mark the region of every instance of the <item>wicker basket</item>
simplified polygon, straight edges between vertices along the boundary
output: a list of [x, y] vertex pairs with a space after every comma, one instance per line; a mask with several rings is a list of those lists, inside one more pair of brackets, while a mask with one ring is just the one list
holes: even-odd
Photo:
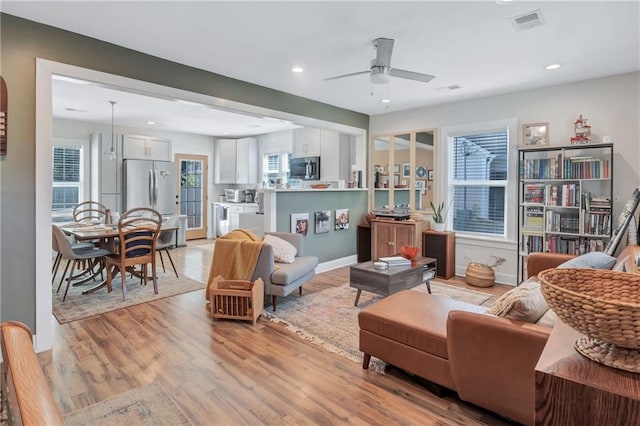
[[629, 371], [640, 372], [640, 307], [640, 275], [596, 269], [549, 269], [539, 274], [543, 296], [549, 305], [562, 321], [588, 337], [579, 339], [576, 343], [576, 349], [589, 358], [607, 365]]
[[467, 265], [465, 276], [465, 280], [467, 284], [478, 287], [489, 287], [494, 285], [495, 281], [495, 272], [493, 268], [483, 264], [472, 262]]

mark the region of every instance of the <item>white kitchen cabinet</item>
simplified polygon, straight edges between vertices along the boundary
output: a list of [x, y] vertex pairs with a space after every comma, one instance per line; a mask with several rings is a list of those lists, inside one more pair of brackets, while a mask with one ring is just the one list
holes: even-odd
[[124, 138], [123, 155], [124, 159], [140, 159], [147, 160], [172, 161], [172, 139], [136, 135], [125, 135]]
[[244, 213], [244, 207], [242, 206], [237, 206], [231, 205], [228, 207], [229, 227], [230, 225], [229, 230], [231, 230], [239, 228], [239, 215], [243, 213]]
[[330, 180], [335, 181], [339, 180], [340, 160], [340, 135], [338, 132], [326, 130], [321, 130], [321, 145], [320, 178], [323, 180]]
[[293, 135], [292, 157], [295, 158], [317, 156], [321, 156], [321, 130], [315, 128], [305, 127], [301, 128], [295, 129]]
[[224, 183], [235, 184], [256, 184], [258, 180], [258, 172], [257, 168], [258, 156], [258, 146], [256, 138], [245, 138], [241, 139], [218, 139], [215, 143], [215, 183], [220, 184]]

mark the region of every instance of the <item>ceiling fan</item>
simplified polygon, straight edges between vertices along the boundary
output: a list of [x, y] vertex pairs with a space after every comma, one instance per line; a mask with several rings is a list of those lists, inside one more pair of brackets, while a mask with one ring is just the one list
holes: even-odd
[[372, 84], [386, 84], [390, 76], [423, 82], [427, 83], [436, 77], [435, 76], [427, 74], [404, 70], [390, 67], [390, 62], [394, 43], [394, 39], [382, 38], [373, 39], [373, 46], [376, 50], [376, 57], [371, 60], [371, 65], [369, 70], [352, 73], [326, 78], [325, 80], [332, 80], [369, 73]]

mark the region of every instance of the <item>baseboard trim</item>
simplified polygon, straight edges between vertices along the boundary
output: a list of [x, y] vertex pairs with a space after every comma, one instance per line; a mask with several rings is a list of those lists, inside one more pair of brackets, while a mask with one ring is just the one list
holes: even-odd
[[352, 265], [357, 263], [357, 255], [354, 254], [350, 256], [344, 257], [321, 263], [316, 267], [316, 273], [321, 273], [325, 272], [342, 267]]

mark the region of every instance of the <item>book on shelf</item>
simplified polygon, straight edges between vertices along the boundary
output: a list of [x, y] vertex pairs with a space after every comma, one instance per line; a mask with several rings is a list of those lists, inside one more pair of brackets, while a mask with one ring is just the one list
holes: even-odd
[[411, 264], [411, 260], [408, 259], [401, 256], [393, 256], [389, 257], [380, 257], [379, 260], [386, 263], [390, 266], [412, 265]]

